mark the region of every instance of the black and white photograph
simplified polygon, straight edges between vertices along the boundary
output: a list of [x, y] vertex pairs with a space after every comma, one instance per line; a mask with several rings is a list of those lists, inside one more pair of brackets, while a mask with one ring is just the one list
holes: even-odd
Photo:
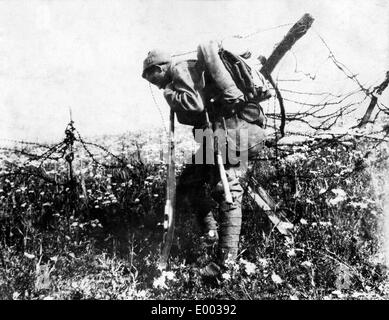
[[[0, 300], [148, 300], [147, 314], [152, 317], [239, 316], [243, 310], [238, 301], [289, 300], [388, 300], [389, 292], [389, 2], [385, 0], [340, 0], [336, 1], [280, 0], [149, 0], [0, 0]], [[178, 303], [196, 300], [197, 306]]]

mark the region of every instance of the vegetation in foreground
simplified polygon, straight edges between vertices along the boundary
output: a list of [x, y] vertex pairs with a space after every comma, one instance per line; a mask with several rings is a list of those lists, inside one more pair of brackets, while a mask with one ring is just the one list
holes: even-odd
[[[383, 145], [373, 149], [372, 144], [359, 142], [346, 145], [335, 141], [316, 148], [295, 147], [293, 154], [275, 161], [256, 161], [245, 179], [246, 183], [258, 183], [265, 187], [294, 223], [295, 242], [286, 241], [269, 223], [264, 213], [259, 210], [247, 195], [244, 200], [244, 211], [240, 255], [237, 263], [231, 263], [220, 280], [206, 281], [199, 276], [198, 270], [213, 258], [213, 248], [203, 246], [192, 212], [180, 212], [177, 221], [175, 242], [172, 249], [170, 270], [161, 273], [157, 268], [162, 231], [166, 167], [157, 161], [158, 150], [142, 159], [136, 156], [142, 146], [142, 137], [150, 146], [149, 136], [135, 137], [109, 137], [103, 141], [111, 150], [127, 159], [128, 167], [108, 169], [97, 163], [114, 164], [114, 159], [92, 148], [96, 158], [91, 158], [80, 149], [76, 149], [74, 162], [77, 185], [67, 182], [67, 164], [65, 160], [46, 160], [43, 166], [45, 174], [54, 179], [55, 183], [45, 180], [38, 174], [10, 174], [17, 167], [25, 167], [27, 173], [39, 170], [39, 163], [9, 152], [1, 153], [0, 210], [0, 299], [341, 299], [389, 299], [388, 273], [382, 252], [385, 190], [385, 175], [388, 171], [388, 147]], [[29, 147], [28, 151], [39, 153], [39, 147]], [[131, 139], [137, 143], [138, 149], [131, 146]], [[264, 156], [269, 155], [272, 150], [264, 150]]]

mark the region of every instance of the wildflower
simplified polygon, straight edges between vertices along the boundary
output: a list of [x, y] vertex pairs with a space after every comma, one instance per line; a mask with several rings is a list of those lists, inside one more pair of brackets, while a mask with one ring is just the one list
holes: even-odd
[[223, 279], [228, 281], [228, 280], [232, 279], [231, 278], [230, 274], [226, 273], [223, 273], [222, 276]]
[[31, 253], [24, 252], [24, 256], [29, 259], [34, 259], [35, 257], [35, 255], [33, 254], [29, 254]]
[[369, 206], [368, 205], [367, 203], [359, 202], [351, 202], [348, 204], [355, 208], [358, 207], [360, 207], [361, 209], [365, 209]]
[[300, 160], [306, 160], [306, 155], [301, 153], [295, 153], [291, 155], [289, 155], [284, 159], [288, 162], [296, 162]]
[[343, 197], [347, 197], [345, 196], [347, 195], [345, 191], [341, 189], [333, 189], [331, 190], [335, 195]]
[[336, 291], [332, 291], [331, 294], [335, 295], [339, 298], [343, 298], [345, 295], [339, 290], [334, 290]]
[[142, 299], [146, 299], [147, 297], [147, 291], [145, 290], [141, 290], [137, 292], [136, 293], [136, 297]]
[[280, 276], [273, 272], [271, 276], [272, 281], [276, 284], [282, 284], [283, 282], [283, 281]]
[[156, 288], [166, 289], [167, 287], [166, 280], [170, 280], [171, 281], [175, 280], [175, 274], [171, 271], [163, 271], [160, 277], [156, 278], [153, 283], [153, 287]]
[[304, 225], [306, 225], [308, 223], [307, 220], [302, 218], [301, 220], [300, 218], [300, 223]]
[[268, 261], [266, 259], [260, 258], [259, 257], [258, 262], [263, 266], [261, 267], [266, 268], [268, 265]]
[[287, 250], [287, 255], [288, 257], [292, 257], [296, 255], [295, 249], [292, 248], [292, 249]]
[[245, 272], [249, 275], [254, 274], [256, 269], [256, 268], [255, 264], [247, 261], [243, 259], [240, 259], [240, 263], [242, 263], [243, 264], [245, 268]]
[[175, 278], [175, 276], [173, 272], [171, 271], [165, 272], [164, 270], [163, 274], [166, 278], [168, 280], [174, 280]]
[[230, 267], [228, 268], [232, 268], [236, 271], [240, 270], [239, 269], [239, 265], [236, 262], [232, 257], [231, 254], [228, 254], [228, 256], [225, 262], [226, 266]]
[[326, 192], [328, 190], [326, 188], [322, 188], [319, 190], [319, 194], [322, 194]]
[[312, 267], [312, 263], [309, 261], [305, 261], [301, 263], [301, 266], [308, 268]]
[[353, 298], [357, 298], [364, 295], [363, 293], [359, 292], [355, 292], [351, 295]]
[[165, 282], [166, 279], [163, 275], [158, 278], [154, 279], [153, 283], [153, 287], [155, 288], [166, 289], [167, 287], [166, 283]]

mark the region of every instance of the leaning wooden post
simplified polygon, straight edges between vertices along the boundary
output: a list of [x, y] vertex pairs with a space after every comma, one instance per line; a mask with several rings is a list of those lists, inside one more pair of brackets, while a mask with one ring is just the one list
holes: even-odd
[[[311, 26], [314, 20], [309, 14], [304, 14], [302, 18], [292, 26], [292, 27], [267, 59], [261, 55], [258, 58], [262, 64], [260, 71], [267, 80], [269, 81], [276, 91], [277, 97], [279, 101], [281, 110], [281, 123], [280, 130], [282, 135], [284, 134], [285, 120], [286, 122], [285, 110], [282, 97], [277, 85], [272, 78], [271, 75], [278, 63], [291, 48], [308, 30]], [[267, 194], [265, 190], [256, 183], [257, 185], [254, 190], [248, 186], [248, 192], [260, 208], [262, 208], [270, 220], [280, 232], [282, 234], [291, 241], [293, 241], [293, 232], [292, 234], [293, 224], [286, 218], [286, 214], [281, 210], [277, 210], [277, 206], [273, 199]]]
[[295, 23], [282, 40], [273, 51], [271, 55], [267, 59], [265, 63], [262, 67], [260, 71], [265, 77], [270, 75], [274, 70], [276, 66], [283, 57], [302, 36], [305, 35], [308, 30], [311, 26], [314, 20], [310, 14], [306, 13], [300, 20]]
[[162, 246], [161, 250], [161, 254], [159, 262], [159, 269], [164, 270], [166, 269], [169, 255], [173, 240], [174, 235], [175, 213], [175, 196], [176, 190], [175, 167], [175, 156], [174, 125], [175, 115], [173, 109], [170, 112], [170, 122], [168, 142], [167, 172], [166, 202], [165, 206], [164, 217], [164, 225], [163, 223], [164, 230]]
[[263, 65], [260, 71], [263, 75], [271, 84], [274, 88], [276, 92], [276, 95], [280, 105], [281, 116], [281, 120], [280, 131], [283, 137], [285, 133], [284, 131], [286, 119], [286, 114], [284, 105], [282, 97], [277, 85], [272, 78], [271, 74], [279, 62], [283, 57], [291, 48], [308, 30], [311, 26], [314, 20], [310, 14], [304, 14], [302, 18], [297, 22], [293, 25], [284, 38], [277, 46], [273, 51], [269, 58], [261, 57], [263, 56], [258, 57], [262, 64]]

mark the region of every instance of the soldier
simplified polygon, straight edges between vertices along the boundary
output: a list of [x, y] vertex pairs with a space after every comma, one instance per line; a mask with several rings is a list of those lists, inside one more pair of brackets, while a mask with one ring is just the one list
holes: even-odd
[[[258, 96], [265, 92], [260, 84], [255, 86], [256, 91], [259, 95], [249, 100], [244, 89], [239, 88], [221, 59], [219, 48], [216, 42], [211, 41], [198, 47], [197, 60], [189, 60], [174, 62], [171, 55], [167, 52], [160, 50], [151, 50], [144, 61], [142, 77], [159, 88], [164, 90], [164, 96], [170, 107], [175, 112], [178, 121], [182, 124], [192, 126], [195, 137], [200, 138], [201, 142], [208, 141], [207, 134], [202, 135], [197, 133], [209, 132], [211, 122], [212, 129], [219, 128], [226, 130], [226, 139], [218, 139], [220, 148], [228, 151], [223, 153], [223, 160], [229, 188], [233, 200], [232, 203], [226, 201], [225, 194], [221, 181], [220, 171], [215, 163], [207, 160], [214, 159], [213, 144], [203, 143], [194, 158], [194, 163], [186, 166], [179, 180], [177, 188], [177, 204], [189, 203], [194, 210], [203, 229], [205, 238], [209, 244], [218, 242], [217, 259], [201, 270], [204, 276], [217, 276], [228, 259], [236, 260], [238, 253], [239, 239], [241, 230], [242, 212], [241, 203], [243, 192], [239, 179], [245, 172], [246, 166], [243, 155], [247, 155], [248, 159], [256, 155], [263, 145], [265, 139], [264, 122], [265, 118], [262, 110], [258, 102]], [[215, 221], [214, 214], [215, 210], [219, 210], [219, 224]]]

